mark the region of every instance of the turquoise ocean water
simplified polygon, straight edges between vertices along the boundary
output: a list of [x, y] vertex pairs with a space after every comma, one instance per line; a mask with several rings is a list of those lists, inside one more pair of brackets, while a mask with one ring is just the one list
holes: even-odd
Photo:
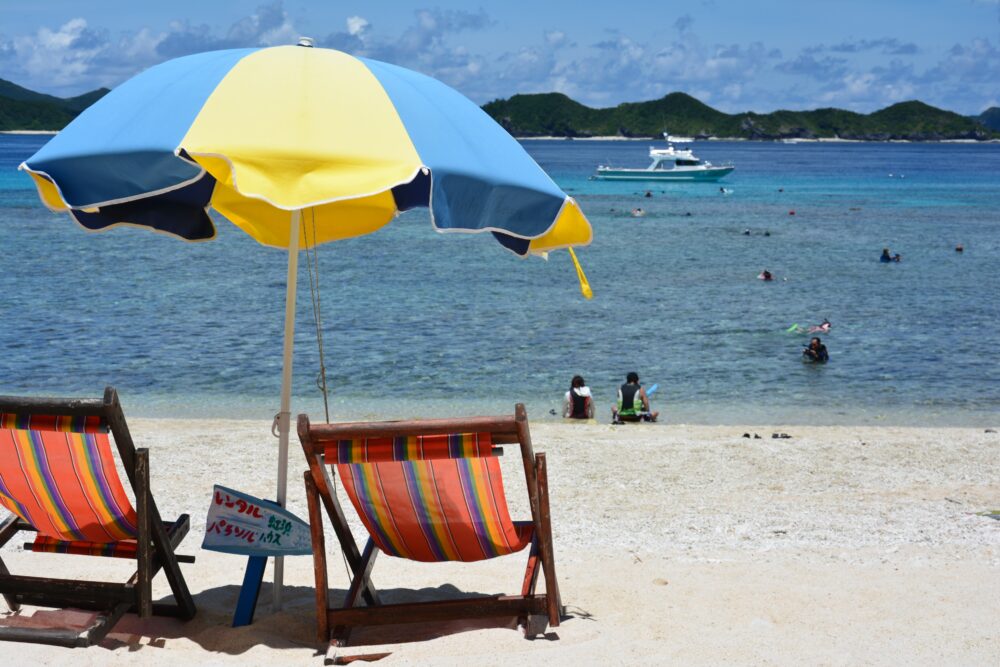
[[[582, 300], [567, 253], [555, 253], [549, 261], [517, 259], [487, 236], [436, 234], [424, 210], [409, 212], [375, 235], [323, 246], [318, 255], [332, 418], [431, 416], [506, 411], [523, 400], [534, 418], [551, 418], [574, 373], [582, 373], [595, 392], [602, 421], [626, 371], [637, 370], [647, 385], [659, 383], [654, 402], [670, 422], [739, 423], [839, 423], [977, 425], [995, 422], [1000, 404], [1000, 145], [697, 143], [701, 158], [735, 161], [738, 169], [720, 184], [679, 185], [598, 182], [587, 179], [599, 162], [646, 166], [647, 142], [532, 141], [524, 145], [563, 188], [578, 198], [595, 226], [595, 243], [578, 252], [597, 298]], [[286, 255], [264, 248], [220, 218], [218, 240], [194, 245], [133, 228], [93, 234], [40, 206], [28, 177], [14, 170], [46, 137], [0, 136], [0, 393], [97, 395], [106, 383], [118, 386], [129, 414], [154, 416], [268, 418], [277, 411]], [[321, 414], [321, 403], [315, 385], [318, 361], [307, 276], [302, 267], [296, 345], [295, 410]], [[816, 324], [826, 316], [833, 324], [826, 367], [802, 364], [799, 353], [807, 337], [784, 332], [793, 323]], [[877, 260], [884, 245], [903, 255], [901, 264], [882, 265]], [[764, 267], [776, 275], [773, 284], [755, 279]], [[636, 205], [647, 211], [641, 219], [627, 214]]]

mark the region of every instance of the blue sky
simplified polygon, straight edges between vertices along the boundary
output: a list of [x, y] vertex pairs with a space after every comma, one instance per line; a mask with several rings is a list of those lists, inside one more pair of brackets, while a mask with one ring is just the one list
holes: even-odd
[[902, 100], [916, 99], [967, 114], [1000, 104], [1000, 0], [743, 0], [689, 0], [684, 3], [643, 0], [605, 0], [601, 2], [518, 0], [479, 5], [458, 1], [378, 2], [187, 0], [155, 1], [113, 0], [1, 0], [0, 5], [0, 77], [51, 94], [70, 96], [102, 86], [112, 87], [138, 71], [169, 58], [203, 50], [293, 43], [299, 35], [312, 36], [319, 44], [411, 67], [446, 81], [479, 103], [521, 92], [561, 91], [593, 107], [650, 99], [681, 89], [726, 112], [834, 106], [868, 112]]

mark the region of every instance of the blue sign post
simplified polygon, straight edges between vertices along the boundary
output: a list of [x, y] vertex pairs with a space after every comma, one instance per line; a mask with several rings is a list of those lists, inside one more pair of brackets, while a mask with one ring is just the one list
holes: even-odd
[[233, 620], [233, 627], [248, 625], [252, 622], [268, 557], [312, 554], [311, 535], [309, 525], [274, 502], [257, 498], [216, 484], [206, 521], [206, 528], [202, 548], [226, 553], [249, 556], [248, 563]]

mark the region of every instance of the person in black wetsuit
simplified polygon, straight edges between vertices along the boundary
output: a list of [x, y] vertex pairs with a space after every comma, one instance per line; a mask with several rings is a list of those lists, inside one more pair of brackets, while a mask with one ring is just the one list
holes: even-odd
[[803, 356], [808, 360], [817, 363], [826, 363], [829, 359], [829, 355], [826, 346], [822, 344], [820, 337], [813, 337], [810, 342], [810, 345], [803, 350]]
[[594, 406], [590, 388], [586, 386], [585, 381], [581, 375], [577, 375], [572, 378], [570, 390], [565, 394], [562, 414], [563, 418], [580, 419], [590, 419], [594, 417]]
[[619, 389], [617, 406], [612, 407], [613, 422], [636, 421], [656, 421], [659, 413], [651, 411], [648, 396], [639, 383], [639, 375], [635, 372], [627, 373], [626, 382]]

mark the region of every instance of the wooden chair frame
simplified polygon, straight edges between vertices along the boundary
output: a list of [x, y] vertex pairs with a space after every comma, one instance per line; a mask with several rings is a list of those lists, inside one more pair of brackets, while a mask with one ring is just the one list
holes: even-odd
[[[189, 530], [190, 520], [186, 513], [170, 524], [162, 521], [150, 489], [148, 448], [136, 450], [127, 426], [116, 391], [108, 386], [102, 399], [81, 399], [0, 397], [0, 413], [14, 413], [20, 415], [43, 415], [99, 417], [108, 425], [136, 500], [137, 528], [137, 571], [124, 583], [47, 578], [12, 574], [0, 558], [0, 593], [14, 612], [23, 604], [45, 607], [71, 607], [100, 612], [91, 624], [82, 630], [70, 628], [48, 628], [0, 627], [0, 640], [42, 643], [71, 647], [85, 647], [100, 642], [126, 612], [135, 612], [142, 618], [154, 615], [176, 616], [186, 620], [196, 615], [195, 605], [179, 567], [179, 562], [194, 563], [194, 557], [175, 555], [175, 549]], [[151, 590], [152, 578], [163, 568], [175, 599], [174, 603], [153, 603]], [[0, 548], [21, 531], [36, 532], [32, 525], [13, 515], [0, 524]]]
[[[311, 425], [307, 415], [298, 416], [298, 434], [309, 465], [304, 475], [312, 536], [316, 590], [318, 640], [334, 647], [348, 646], [352, 627], [497, 617], [517, 617], [528, 639], [545, 632], [547, 625], [558, 626], [563, 611], [555, 571], [545, 454], [533, 452], [525, 407], [518, 403], [513, 416]], [[369, 577], [379, 550], [370, 537], [363, 552], [359, 551], [327, 472], [324, 454], [326, 441], [336, 440], [476, 432], [491, 433], [494, 444], [519, 443], [522, 457], [534, 530], [520, 595], [505, 595], [403, 604], [382, 604]], [[320, 503], [325, 509], [354, 578], [341, 606], [330, 608], [324, 532]], [[545, 578], [545, 594], [536, 594], [536, 586], [540, 570]]]

